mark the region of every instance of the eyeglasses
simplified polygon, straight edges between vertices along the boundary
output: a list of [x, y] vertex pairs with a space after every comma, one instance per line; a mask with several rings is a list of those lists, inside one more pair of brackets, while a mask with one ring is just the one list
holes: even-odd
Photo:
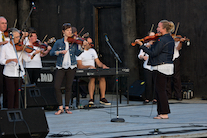
[[64, 23], [63, 26], [71, 26], [71, 24], [69, 23]]
[[13, 37], [16, 38], [20, 38], [20, 36], [15, 36], [17, 37]]

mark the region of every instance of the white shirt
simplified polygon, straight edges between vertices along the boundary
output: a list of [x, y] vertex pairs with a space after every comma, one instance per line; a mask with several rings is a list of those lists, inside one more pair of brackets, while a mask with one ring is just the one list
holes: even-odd
[[[24, 62], [24, 64], [23, 64], [25, 68], [42, 68], [42, 65], [40, 53], [36, 54], [30, 62]], [[35, 51], [36, 50], [40, 50], [40, 48], [35, 46], [33, 46], [33, 49], [36, 49], [34, 50], [30, 53], [26, 53], [29, 55], [27, 56], [32, 56], [32, 55]], [[29, 42], [28, 38], [26, 38], [24, 42], [25, 45], [31, 45]]]
[[173, 61], [177, 58], [179, 57], [179, 50], [177, 50], [177, 46], [179, 45], [180, 41], [176, 41], [178, 42], [175, 42], [174, 51], [173, 57]]
[[147, 60], [145, 60], [143, 64], [143, 68], [147, 69], [151, 71], [152, 71], [152, 69], [151, 65], [148, 65], [149, 55], [146, 53], [141, 49], [139, 54], [138, 57], [140, 59], [141, 59], [140, 56], [147, 56], [148, 57]]
[[163, 65], [152, 66], [153, 71], [154, 70], [157, 70], [162, 73], [166, 75], [172, 75], [174, 72], [174, 64], [161, 64]]
[[[4, 68], [3, 73], [5, 76], [12, 77], [19, 77], [19, 68], [18, 63], [14, 62], [13, 61], [8, 63], [7, 65], [6, 62], [9, 59], [13, 59], [17, 58], [16, 55], [13, 45], [10, 44], [10, 42], [2, 46], [2, 47], [0, 55], [0, 63], [4, 65], [5, 65]], [[21, 69], [20, 76], [22, 77], [25, 73], [22, 63], [22, 60], [25, 60], [27, 62], [31, 61], [31, 57], [28, 56], [26, 52], [22, 51], [24, 52], [19, 51], [21, 52], [17, 52], [17, 54], [18, 56]]]
[[95, 59], [99, 57], [98, 56], [95, 50], [96, 49], [91, 48], [87, 50], [83, 50], [85, 51], [79, 55], [80, 56], [76, 57], [76, 60], [81, 60], [82, 61], [82, 65], [86, 66], [90, 66], [88, 65], [96, 67], [95, 66]]

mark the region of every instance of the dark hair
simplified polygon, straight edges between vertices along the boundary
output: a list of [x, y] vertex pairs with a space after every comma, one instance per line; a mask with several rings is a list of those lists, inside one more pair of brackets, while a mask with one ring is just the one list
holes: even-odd
[[28, 37], [32, 37], [32, 34], [36, 34], [37, 35], [36, 31], [29, 31], [31, 32], [27, 32], [29, 33], [28, 36]]
[[77, 32], [77, 28], [75, 27], [71, 27], [72, 29], [72, 33], [73, 33]]
[[36, 29], [34, 27], [30, 27], [29, 29], [28, 27], [28, 34], [30, 32], [34, 32], [35, 31], [36, 33]]
[[71, 28], [71, 24], [69, 23], [64, 23], [62, 27], [62, 30], [67, 30], [65, 29]]

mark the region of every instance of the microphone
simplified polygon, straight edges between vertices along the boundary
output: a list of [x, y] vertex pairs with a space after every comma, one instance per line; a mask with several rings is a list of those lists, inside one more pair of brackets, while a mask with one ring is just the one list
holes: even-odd
[[110, 41], [109, 40], [106, 33], [104, 34], [106, 41]]
[[34, 3], [33, 1], [32, 4], [33, 8], [35, 11], [36, 7]]
[[10, 35], [13, 40], [14, 38], [12, 31], [11, 33], [10, 31]]

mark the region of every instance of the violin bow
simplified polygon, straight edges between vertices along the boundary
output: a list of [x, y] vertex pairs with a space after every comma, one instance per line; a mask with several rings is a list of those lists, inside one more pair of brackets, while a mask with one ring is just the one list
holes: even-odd
[[153, 29], [154, 25], [153, 23], [152, 25], [149, 33], [151, 33]]
[[84, 29], [84, 26], [78, 34], [78, 37]]
[[176, 28], [174, 36], [175, 35], [176, 36], [179, 26], [180, 23], [178, 21]]
[[42, 41], [42, 44], [44, 42], [48, 35], [45, 35], [45, 36]]
[[17, 18], [14, 23], [14, 27], [15, 29], [17, 22]]

